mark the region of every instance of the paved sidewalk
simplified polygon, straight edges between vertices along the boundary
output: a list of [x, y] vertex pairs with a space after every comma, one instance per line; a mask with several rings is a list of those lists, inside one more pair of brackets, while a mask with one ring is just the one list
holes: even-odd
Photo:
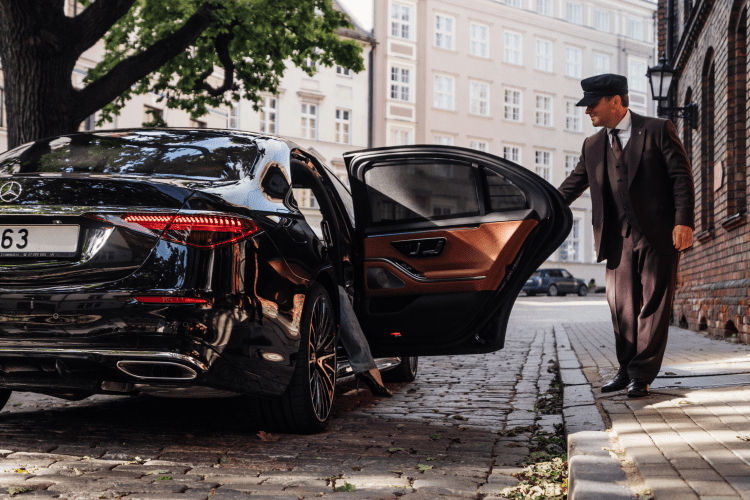
[[592, 385], [597, 405], [611, 422], [611, 427], [625, 456], [625, 469], [631, 461], [656, 500], [676, 499], [693, 500], [750, 499], [750, 346], [734, 344], [724, 340], [712, 340], [698, 333], [672, 327], [666, 356], [659, 376], [652, 386], [652, 396], [641, 399], [628, 399], [623, 392], [604, 395], [600, 392], [601, 385], [611, 379], [617, 369], [611, 323], [565, 324], [565, 329], [587, 379]]

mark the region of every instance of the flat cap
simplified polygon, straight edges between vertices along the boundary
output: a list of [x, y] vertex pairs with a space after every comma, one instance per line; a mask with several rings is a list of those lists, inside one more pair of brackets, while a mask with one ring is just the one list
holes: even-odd
[[626, 76], [614, 74], [603, 74], [583, 79], [581, 82], [581, 86], [584, 92], [584, 97], [575, 105], [586, 107], [593, 105], [601, 98], [617, 95], [623, 95], [628, 93], [628, 85]]

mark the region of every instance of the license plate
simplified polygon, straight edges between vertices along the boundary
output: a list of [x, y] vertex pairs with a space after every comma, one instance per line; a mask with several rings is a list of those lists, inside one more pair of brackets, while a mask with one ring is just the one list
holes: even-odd
[[0, 225], [0, 257], [74, 257], [77, 253], [79, 225]]

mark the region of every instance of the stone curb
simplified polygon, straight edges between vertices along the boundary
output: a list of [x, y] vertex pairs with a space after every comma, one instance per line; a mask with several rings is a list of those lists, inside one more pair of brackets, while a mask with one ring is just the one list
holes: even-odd
[[626, 475], [620, 466], [619, 460], [613, 458], [608, 450], [611, 446], [604, 422], [596, 406], [593, 392], [583, 372], [564, 328], [560, 323], [553, 326], [563, 391], [563, 418], [567, 435], [569, 476], [568, 483], [568, 500], [598, 500], [605, 498], [616, 500], [635, 500], [635, 495], [627, 485]]

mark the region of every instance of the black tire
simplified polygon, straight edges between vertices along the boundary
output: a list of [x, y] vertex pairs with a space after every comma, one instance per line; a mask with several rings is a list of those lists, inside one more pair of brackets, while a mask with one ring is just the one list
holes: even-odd
[[297, 362], [291, 381], [285, 392], [279, 398], [271, 399], [251, 398], [251, 416], [253, 423], [259, 430], [298, 433], [315, 433], [324, 430], [329, 422], [334, 401], [337, 365], [336, 348], [338, 323], [335, 317], [330, 298], [324, 287], [313, 283], [306, 297], [300, 325], [300, 344]]
[[558, 289], [556, 285], [552, 284], [551, 284], [548, 289], [547, 294], [549, 296], [557, 296], [558, 294]]
[[388, 371], [384, 371], [381, 375], [384, 382], [411, 382], [416, 379], [418, 368], [418, 356], [405, 356], [401, 357], [401, 361], [398, 366]]
[[578, 290], [578, 295], [584, 297], [582, 296], [587, 296], [588, 292], [588, 287], [585, 285], [581, 285]]
[[526, 294], [527, 296], [532, 297], [536, 295], [536, 293], [534, 292], [527, 292]]

